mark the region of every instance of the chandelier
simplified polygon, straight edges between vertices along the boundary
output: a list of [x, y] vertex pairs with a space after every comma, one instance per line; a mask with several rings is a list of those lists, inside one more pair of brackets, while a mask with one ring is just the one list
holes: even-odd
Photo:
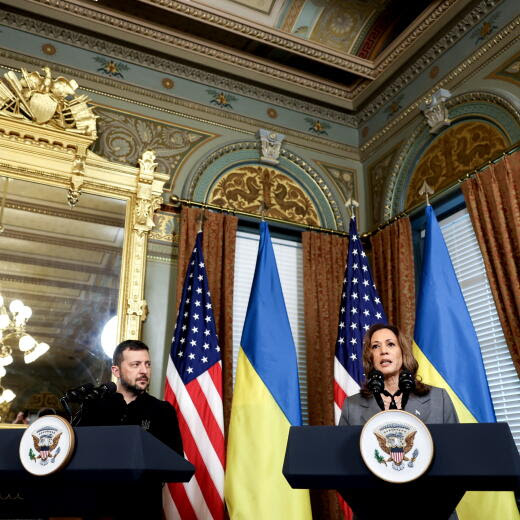
[[[31, 335], [27, 334], [25, 328], [27, 322], [32, 315], [32, 311], [30, 307], [25, 305], [21, 300], [12, 300], [9, 306], [9, 310], [5, 307], [3, 295], [0, 295], [0, 379], [5, 376], [6, 372], [5, 367], [9, 365], [13, 362], [13, 346], [18, 342], [18, 349], [23, 353], [25, 363], [31, 363], [47, 352], [50, 348], [48, 344], [42, 342], [38, 343]], [[16, 396], [10, 389], [4, 389], [0, 384], [0, 403], [12, 401]]]

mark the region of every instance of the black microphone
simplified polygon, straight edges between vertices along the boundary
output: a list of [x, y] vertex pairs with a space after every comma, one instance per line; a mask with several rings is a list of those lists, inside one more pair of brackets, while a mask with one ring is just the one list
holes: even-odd
[[408, 400], [410, 393], [414, 391], [416, 386], [415, 379], [411, 371], [405, 368], [402, 368], [399, 376], [399, 380], [398, 385], [403, 394], [401, 402], [401, 409], [404, 410]]
[[104, 383], [97, 387], [92, 390], [92, 398], [104, 398], [116, 392], [118, 386], [113, 382], [107, 382], [109, 383]]
[[382, 410], [384, 410], [384, 404], [380, 394], [384, 389], [384, 377], [381, 371], [374, 369], [368, 374], [367, 385], [368, 389], [372, 392], [377, 403]]
[[79, 403], [89, 398], [89, 396], [94, 389], [94, 385], [91, 383], [87, 383], [78, 387], [68, 390], [62, 398], [68, 401], [75, 402]]

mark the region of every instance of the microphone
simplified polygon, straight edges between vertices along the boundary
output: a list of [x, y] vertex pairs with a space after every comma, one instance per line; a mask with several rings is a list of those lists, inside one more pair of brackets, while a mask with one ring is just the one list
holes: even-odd
[[104, 398], [116, 392], [117, 388], [117, 385], [113, 382], [107, 382], [109, 383], [104, 383], [97, 387], [92, 390], [93, 398]]
[[384, 378], [383, 373], [375, 369], [368, 374], [367, 385], [368, 389], [372, 392], [377, 403], [382, 410], [384, 410], [384, 404], [380, 394], [384, 391]]
[[401, 404], [401, 409], [404, 410], [408, 400], [409, 394], [415, 390], [415, 379], [411, 371], [403, 367], [400, 373], [398, 385], [403, 394]]
[[68, 401], [75, 402], [79, 403], [88, 398], [88, 397], [94, 388], [94, 385], [91, 383], [87, 383], [80, 386], [67, 391], [62, 398]]
[[87, 383], [76, 388], [67, 391], [62, 399], [73, 402], [80, 403], [85, 401], [104, 398], [116, 392], [117, 387], [115, 383], [109, 382], [96, 387], [91, 383]]

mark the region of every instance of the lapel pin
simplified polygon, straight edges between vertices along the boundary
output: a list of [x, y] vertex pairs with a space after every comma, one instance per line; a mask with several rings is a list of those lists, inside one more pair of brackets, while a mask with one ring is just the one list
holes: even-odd
[[415, 411], [416, 415], [421, 415], [419, 411], [416, 409]]

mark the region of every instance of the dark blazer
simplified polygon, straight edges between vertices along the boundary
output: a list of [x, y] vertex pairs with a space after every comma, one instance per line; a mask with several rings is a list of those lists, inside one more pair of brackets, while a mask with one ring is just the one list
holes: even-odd
[[[411, 394], [405, 408], [405, 410], [416, 415], [425, 423], [457, 423], [459, 422], [452, 402], [447, 392], [443, 389], [432, 386], [430, 392], [423, 396], [419, 396]], [[359, 394], [355, 394], [345, 400], [342, 410], [339, 425], [362, 425], [372, 416], [381, 411], [375, 400], [372, 396], [366, 398]]]

